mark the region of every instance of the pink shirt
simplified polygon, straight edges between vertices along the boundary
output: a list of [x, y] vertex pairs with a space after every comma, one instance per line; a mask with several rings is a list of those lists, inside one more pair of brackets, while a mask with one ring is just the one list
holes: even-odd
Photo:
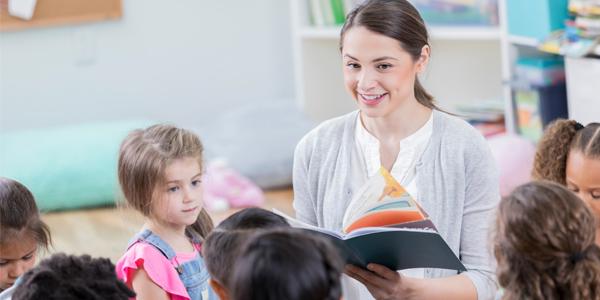
[[200, 250], [199, 244], [195, 251], [187, 253], [176, 253], [174, 262], [170, 262], [158, 249], [151, 245], [143, 242], [137, 242], [131, 246], [119, 260], [116, 265], [116, 273], [118, 277], [131, 287], [134, 273], [141, 267], [144, 269], [152, 281], [168, 293], [171, 300], [191, 300], [185, 287], [181, 281], [177, 272], [174, 266], [194, 259]]

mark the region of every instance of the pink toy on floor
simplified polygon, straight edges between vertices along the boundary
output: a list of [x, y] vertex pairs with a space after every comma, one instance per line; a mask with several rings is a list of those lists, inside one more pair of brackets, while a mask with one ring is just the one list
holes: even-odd
[[497, 164], [500, 176], [500, 192], [502, 196], [506, 196], [516, 187], [529, 181], [535, 155], [535, 145], [530, 141], [517, 135], [511, 134], [500, 134], [492, 136], [488, 139], [489, 145]]
[[232, 208], [255, 206], [261, 206], [264, 202], [264, 193], [257, 185], [233, 169], [227, 166], [226, 162], [222, 160], [215, 160], [207, 164], [206, 171], [203, 177], [204, 201], [206, 208], [210, 211], [214, 212], [223, 211]]

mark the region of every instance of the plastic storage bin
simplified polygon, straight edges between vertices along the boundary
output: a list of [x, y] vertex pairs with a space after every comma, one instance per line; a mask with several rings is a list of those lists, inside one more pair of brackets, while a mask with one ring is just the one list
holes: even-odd
[[529, 83], [530, 85], [543, 86], [561, 83], [565, 81], [564, 61], [562, 57], [545, 57], [541, 58], [535, 57], [522, 57], [517, 60], [515, 68], [515, 77], [522, 81]]
[[417, 9], [428, 25], [472, 25], [477, 26], [498, 25], [497, 0], [472, 0], [468, 1], [456, 0], [409, 0]]
[[568, 17], [568, 0], [506, 0], [506, 5], [508, 24], [508, 30], [509, 34], [519, 36], [532, 38], [540, 40], [548, 36], [551, 32], [565, 27], [564, 22]]
[[549, 123], [558, 118], [568, 118], [567, 98], [565, 82], [557, 84], [544, 86], [516, 86], [513, 90], [516, 105], [518, 129], [520, 134], [533, 141], [538, 141], [541, 137], [543, 130]]

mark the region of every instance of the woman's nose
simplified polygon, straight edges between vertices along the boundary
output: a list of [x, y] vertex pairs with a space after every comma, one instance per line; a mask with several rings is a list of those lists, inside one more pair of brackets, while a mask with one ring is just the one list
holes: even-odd
[[377, 83], [376, 77], [370, 72], [365, 70], [361, 72], [358, 78], [358, 89], [361, 91], [368, 91], [376, 87]]

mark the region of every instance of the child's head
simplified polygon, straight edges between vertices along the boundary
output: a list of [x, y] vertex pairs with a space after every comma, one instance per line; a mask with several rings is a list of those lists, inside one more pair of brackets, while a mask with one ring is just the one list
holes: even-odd
[[219, 229], [226, 230], [240, 230], [265, 229], [279, 227], [289, 227], [288, 222], [282, 216], [261, 208], [254, 207], [250, 208], [247, 208], [233, 214], [221, 222], [218, 226]]
[[211, 285], [215, 291], [219, 294], [221, 300], [229, 299], [230, 283], [230, 279], [241, 245], [249, 239], [252, 235], [256, 233], [256, 229], [283, 228], [290, 227], [284, 218], [274, 213], [260, 208], [247, 208], [232, 215], [220, 223], [204, 242], [202, 248], [205, 261], [208, 270], [211, 275]]
[[25, 274], [21, 283], [17, 288], [12, 296], [12, 300], [27, 300], [42, 299], [49, 300], [102, 299], [121, 299], [126, 300], [136, 295], [124, 283], [117, 278], [114, 266], [108, 258], [92, 258], [88, 255], [76, 256], [61, 254], [56, 254], [44, 260], [36, 267]]
[[499, 206], [496, 227], [496, 235], [494, 241], [494, 252], [498, 262], [498, 279], [501, 286], [505, 288], [505, 299], [600, 299], [600, 250], [594, 242], [596, 229], [595, 218], [585, 203], [565, 188], [557, 184], [549, 182], [533, 182], [521, 186], [514, 190], [512, 194], [502, 200]]
[[18, 277], [28, 270], [32, 268], [35, 262], [37, 252], [39, 248], [48, 248], [51, 242], [50, 233], [48, 228], [45, 223], [41, 220], [36, 203], [32, 194], [27, 188], [17, 181], [8, 178], [0, 177], [0, 291], [10, 287]]
[[294, 300], [308, 299], [319, 300], [339, 300], [341, 296], [341, 276], [343, 263], [336, 249], [326, 240], [300, 230], [286, 229], [288, 230], [279, 229], [257, 233], [244, 245], [235, 263], [234, 272], [231, 279], [232, 300], [252, 300], [256, 299], [269, 300], [281, 299]]
[[535, 159], [532, 177], [536, 179], [549, 180], [566, 186], [592, 207], [596, 215], [600, 217], [600, 179], [600, 123], [593, 123], [583, 126], [575, 121], [560, 119], [549, 125], [539, 144]]
[[203, 206], [201, 180], [203, 165], [203, 147], [198, 136], [187, 130], [164, 124], [160, 124], [143, 129], [135, 130], [128, 135], [121, 145], [118, 164], [118, 176], [121, 187], [128, 204], [145, 216], [159, 223], [181, 225], [187, 226], [188, 232], [196, 234], [202, 237], [206, 237], [212, 228], [212, 221]]

